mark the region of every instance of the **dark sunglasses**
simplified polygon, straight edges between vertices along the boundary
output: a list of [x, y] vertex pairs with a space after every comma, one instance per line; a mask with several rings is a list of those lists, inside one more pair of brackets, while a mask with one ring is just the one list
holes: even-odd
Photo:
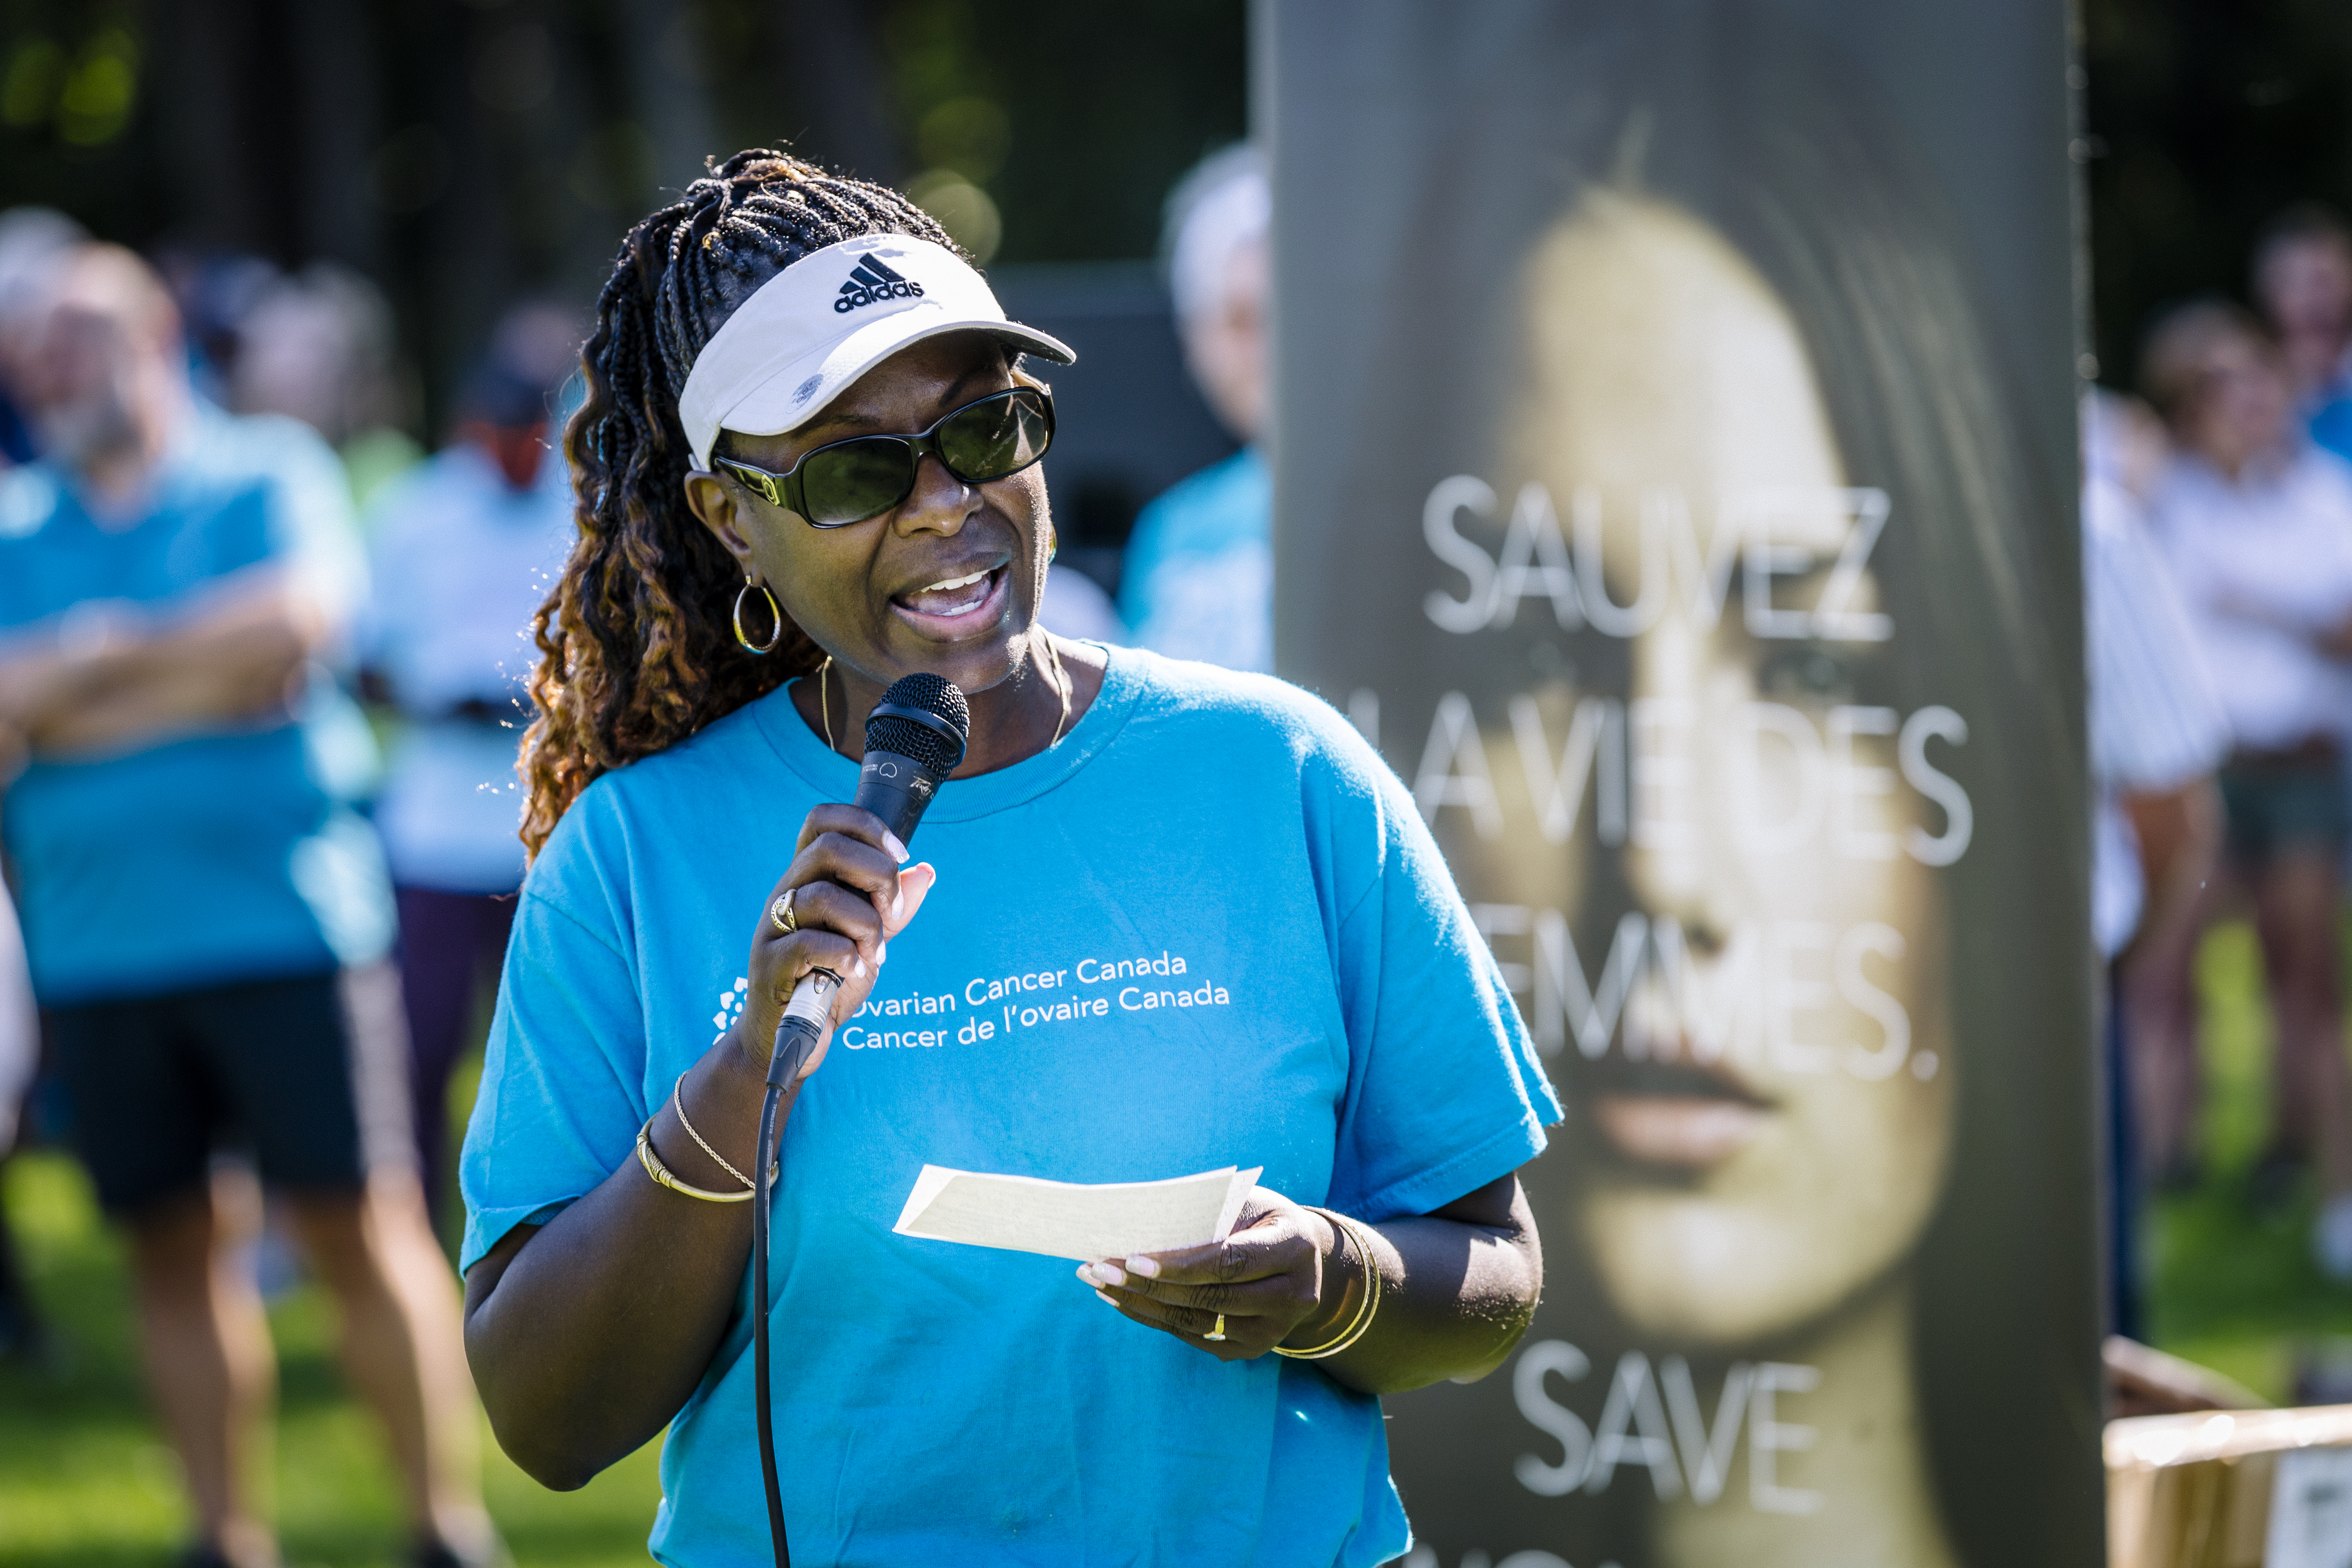
[[713, 457], [713, 467], [726, 469], [773, 504], [796, 512], [816, 528], [834, 528], [861, 521], [895, 509], [913, 491], [921, 458], [934, 456], [951, 475], [968, 484], [982, 484], [1009, 477], [1038, 462], [1050, 444], [1055, 425], [1051, 394], [1043, 389], [1023, 386], [994, 394], [953, 410], [920, 434], [863, 436], [828, 444], [804, 453], [789, 472], [777, 474], [723, 457]]

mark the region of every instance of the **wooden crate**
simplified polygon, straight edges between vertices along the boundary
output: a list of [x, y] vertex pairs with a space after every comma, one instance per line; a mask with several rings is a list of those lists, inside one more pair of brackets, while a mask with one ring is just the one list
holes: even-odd
[[2109, 1568], [2352, 1568], [2352, 1405], [2297, 1409], [2206, 1412], [2117, 1419], [2105, 1426]]

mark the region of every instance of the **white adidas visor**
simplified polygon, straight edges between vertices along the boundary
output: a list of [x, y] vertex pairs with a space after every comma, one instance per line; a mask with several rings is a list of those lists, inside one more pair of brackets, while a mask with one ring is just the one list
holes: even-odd
[[921, 340], [966, 329], [985, 331], [1016, 350], [1062, 363], [1075, 363], [1075, 352], [1046, 333], [1010, 321], [981, 274], [943, 246], [899, 235], [864, 236], [814, 251], [785, 268], [741, 303], [698, 355], [679, 396], [679, 414], [698, 466], [707, 470], [720, 429], [758, 436], [788, 433], [815, 418], [845, 387], [892, 354]]

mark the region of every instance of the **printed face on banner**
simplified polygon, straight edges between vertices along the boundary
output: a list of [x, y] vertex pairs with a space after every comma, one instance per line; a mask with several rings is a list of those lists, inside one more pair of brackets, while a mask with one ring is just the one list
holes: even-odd
[[1302, 2], [1268, 9], [1276, 222], [1276, 668], [1339, 701], [1412, 788], [1566, 1107], [1548, 1152], [1519, 1173], [1544, 1240], [1546, 1288], [1528, 1334], [1492, 1377], [1388, 1398], [1391, 1468], [1415, 1530], [1405, 1568], [2057, 1568], [2099, 1555], [2100, 1237], [2075, 475], [2065, 7], [1874, 6], [1849, 0], [1341, 8]]
[[[1477, 879], [1531, 910], [1560, 909], [1591, 982], [1584, 1009], [1528, 994], [1538, 1026], [1568, 1046], [1554, 1063], [1590, 1136], [1570, 1141], [1584, 1174], [1572, 1227], [1614, 1305], [1637, 1331], [1727, 1348], [1798, 1331], [1889, 1272], [1916, 1241], [1942, 1180], [1954, 1070], [1942, 991], [1943, 910], [1934, 869], [1961, 848], [1948, 815], [1918, 786], [1948, 788], [1922, 742], [1957, 728], [1934, 708], [1907, 713], [1885, 701], [1887, 644], [1902, 632], [1884, 608], [1872, 561], [1891, 516], [1884, 494], [1851, 489], [1810, 362], [1785, 308], [1719, 235], [1677, 209], [1601, 194], [1588, 199], [1537, 247], [1528, 272], [1529, 370], [1509, 438], [1528, 533], [1567, 523], [1570, 561], [1599, 572], [1560, 576], [1532, 599], [1527, 576], [1498, 570], [1496, 614], [1562, 616], [1572, 579], [1585, 687], [1564, 676], [1517, 701], [1493, 751], [1519, 756], [1535, 838], [1562, 842], [1559, 859], [1501, 855]], [[1622, 768], [1623, 784], [1584, 788], [1580, 820], [1567, 820], [1580, 718], [1598, 767]], [[1529, 952], [1530, 971], [1566, 954]]]
[[1572, 1272], [1601, 1309], [1574, 1341], [1535, 1338], [1515, 1365], [1516, 1402], [1531, 1432], [1517, 1479], [1538, 1494], [1635, 1492], [1660, 1509], [1651, 1537], [1664, 1560], [1734, 1546], [1740, 1515], [1806, 1516], [1841, 1531], [1864, 1522], [1907, 1563], [1947, 1559], [1911, 1385], [1910, 1264], [1945, 1186], [1961, 1060], [1949, 1008], [1946, 870], [1968, 852], [1975, 814], [1948, 766], [1969, 731], [1965, 714], [1905, 697], [1895, 666], [1904, 633], [1881, 579], [1880, 545], [1905, 522], [1886, 490], [1857, 483], [1837, 445], [1816, 369], [1786, 304], [1717, 229], [1671, 203], [1591, 191], [1533, 247], [1521, 280], [1522, 363], [1491, 477], [1450, 477], [1428, 495], [1423, 527], [1435, 572], [1423, 613], [1447, 633], [1531, 648], [1532, 681], [1439, 698], [1412, 779], [1570, 1108], [1558, 1151], [1528, 1177], [1555, 1276]]

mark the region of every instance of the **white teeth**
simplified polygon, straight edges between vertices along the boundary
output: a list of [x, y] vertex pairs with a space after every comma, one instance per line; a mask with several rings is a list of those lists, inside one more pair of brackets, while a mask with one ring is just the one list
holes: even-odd
[[989, 574], [984, 570], [959, 578], [933, 584], [918, 592], [924, 593], [937, 593], [963, 587], [984, 580]]

